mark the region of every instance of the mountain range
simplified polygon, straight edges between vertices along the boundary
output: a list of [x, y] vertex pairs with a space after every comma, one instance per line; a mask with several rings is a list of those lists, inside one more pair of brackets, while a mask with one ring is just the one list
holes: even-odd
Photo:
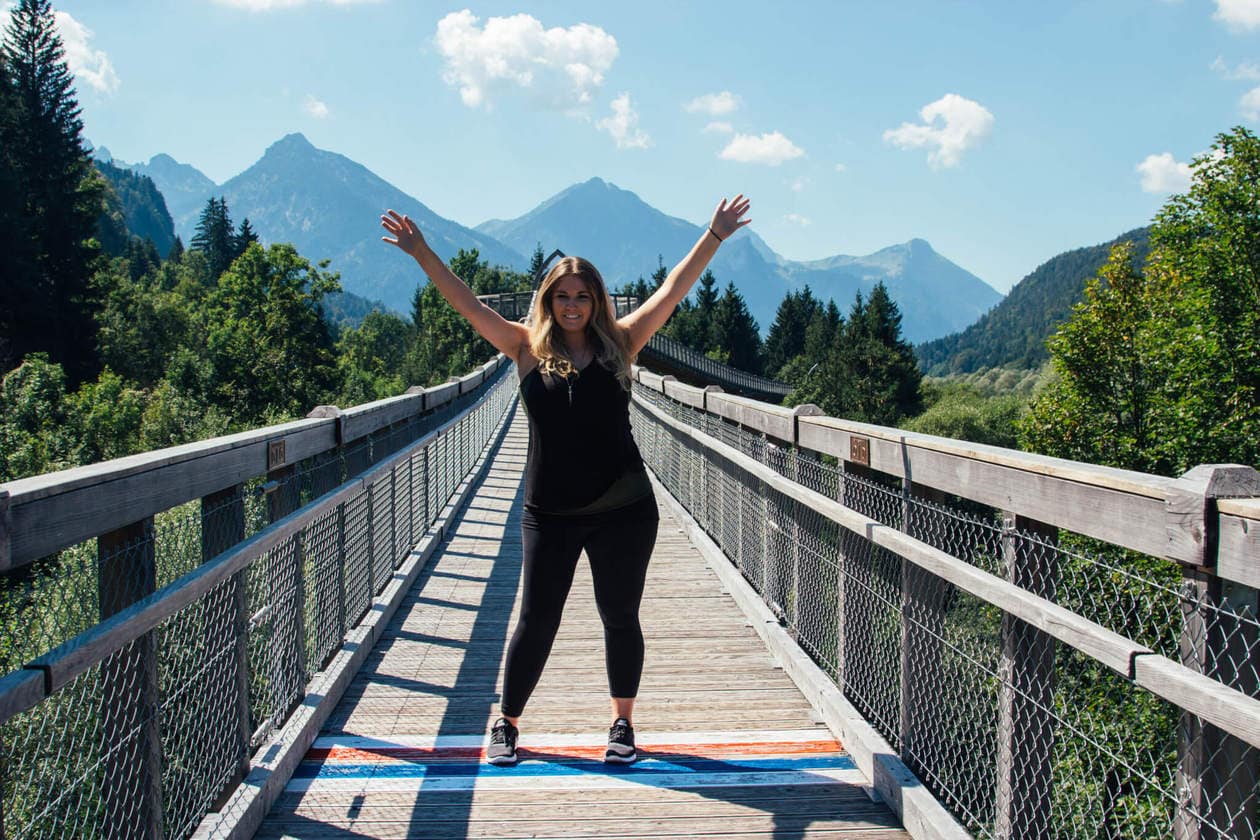
[[[477, 249], [484, 260], [522, 270], [536, 246], [585, 256], [598, 265], [611, 289], [654, 272], [661, 257], [668, 265], [684, 256], [705, 227], [665, 214], [630, 192], [595, 177], [567, 188], [517, 219], [486, 221], [472, 229], [446, 219], [353, 160], [333, 152], [317, 149], [302, 134], [291, 134], [271, 145], [254, 165], [220, 185], [192, 167], [163, 154], [129, 168], [151, 177], [165, 196], [177, 231], [185, 243], [190, 242], [200, 213], [209, 197], [225, 196], [233, 220], [248, 218], [264, 242], [292, 242], [303, 255], [313, 260], [329, 259], [347, 291], [380, 301], [400, 312], [407, 312], [420, 275], [416, 266], [381, 244], [377, 217], [389, 206], [416, 219], [435, 252], [447, 261], [461, 249]], [[711, 267], [721, 286], [731, 281], [743, 295], [764, 334], [785, 294], [808, 285], [819, 299], [833, 298], [844, 312], [857, 292], [866, 293], [882, 280], [901, 308], [903, 333], [910, 342], [919, 343], [965, 329], [1003, 297], [973, 274], [938, 254], [922, 238], [891, 246], [866, 256], [837, 256], [806, 262], [783, 259], [747, 227], [721, 248]]]

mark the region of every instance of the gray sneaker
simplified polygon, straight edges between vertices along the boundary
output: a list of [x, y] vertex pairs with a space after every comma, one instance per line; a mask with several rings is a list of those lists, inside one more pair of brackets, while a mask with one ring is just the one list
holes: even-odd
[[518, 760], [516, 746], [519, 730], [504, 718], [499, 718], [491, 729], [489, 746], [486, 752], [486, 761], [491, 764], [501, 766], [511, 766], [516, 764]]
[[605, 758], [606, 763], [628, 764], [634, 762], [637, 757], [635, 745], [633, 728], [626, 718], [618, 718], [609, 730], [609, 735]]

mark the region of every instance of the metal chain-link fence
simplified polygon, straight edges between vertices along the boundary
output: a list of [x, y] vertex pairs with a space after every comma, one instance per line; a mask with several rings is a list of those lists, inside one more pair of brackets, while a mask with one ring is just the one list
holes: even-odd
[[801, 645], [946, 807], [976, 836], [1010, 838], [1186, 838], [1253, 840], [1260, 834], [1258, 757], [1255, 748], [1137, 685], [1122, 674], [839, 524], [659, 419], [638, 401], [731, 447], [790, 480], [1166, 656], [1256, 697], [1258, 638], [1255, 593], [1181, 567], [955, 498], [773, 440], [636, 384], [632, 423], [644, 457], [661, 481], [723, 550]]
[[[66, 643], [147, 594], [179, 581], [160, 596], [174, 610], [149, 630], [96, 662], [70, 670], [74, 676], [39, 703], [0, 722], [0, 831], [5, 838], [187, 837], [207, 813], [223, 805], [248, 770], [250, 754], [290, 716], [312, 676], [327, 664], [469, 473], [515, 399], [515, 369], [506, 366], [485, 385], [440, 411], [204, 500], [161, 514], [123, 539], [115, 532], [0, 577], [1, 679], [19, 679], [32, 659], [47, 663], [49, 680], [68, 666]], [[284, 535], [199, 597], [181, 598], [202, 564], [250, 538], [267, 539], [276, 532]], [[355, 474], [406, 448], [446, 421], [450, 427], [359, 481]], [[296, 518], [284, 518], [342, 485]]]

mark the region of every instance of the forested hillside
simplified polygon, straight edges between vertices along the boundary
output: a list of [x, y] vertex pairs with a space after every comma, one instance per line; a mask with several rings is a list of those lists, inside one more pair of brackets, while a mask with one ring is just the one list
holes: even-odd
[[1126, 241], [1134, 243], [1134, 259], [1141, 263], [1149, 249], [1150, 228], [1138, 228], [1104, 244], [1076, 249], [1056, 256], [1040, 266], [1016, 285], [1005, 298], [965, 330], [919, 345], [917, 352], [921, 367], [926, 374], [939, 376], [971, 373], [993, 367], [1038, 368], [1049, 358], [1045, 342], [1068, 318], [1074, 305], [1081, 301], [1087, 281], [1098, 273], [1116, 244]]
[[[151, 178], [97, 159], [94, 164], [108, 183], [112, 197], [107, 200], [107, 214], [116, 214], [130, 236], [151, 241], [159, 254], [164, 256], [170, 253], [176, 238], [173, 221], [164, 198]], [[118, 255], [123, 252], [102, 242], [108, 254]]]

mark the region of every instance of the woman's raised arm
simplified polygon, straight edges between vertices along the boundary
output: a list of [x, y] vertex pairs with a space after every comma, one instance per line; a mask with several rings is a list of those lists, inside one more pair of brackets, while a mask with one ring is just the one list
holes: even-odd
[[618, 321], [628, 332], [631, 352], [636, 355], [648, 342], [652, 335], [664, 325], [676, 307], [686, 296], [717, 250], [720, 243], [752, 220], [741, 218], [750, 209], [750, 201], [741, 194], [729, 202], [723, 197], [715, 210], [709, 226], [689, 252], [670, 272], [659, 289], [633, 311]]
[[383, 236], [382, 241], [396, 246], [415, 259], [429, 279], [443, 296], [472, 326], [487, 341], [514, 361], [521, 363], [523, 354], [528, 352], [528, 331], [524, 325], [509, 321], [479, 300], [465, 282], [455, 275], [427, 244], [416, 223], [406, 216], [389, 209], [381, 218], [381, 225], [393, 237]]

